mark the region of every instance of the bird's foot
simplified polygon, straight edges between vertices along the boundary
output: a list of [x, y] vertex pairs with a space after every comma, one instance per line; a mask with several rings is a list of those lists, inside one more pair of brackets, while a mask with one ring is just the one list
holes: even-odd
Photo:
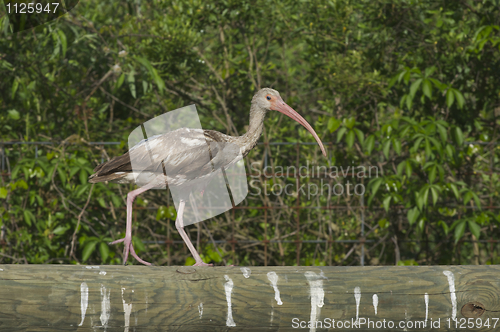
[[213, 264], [209, 264], [202, 262], [198, 262], [193, 265], [194, 266], [211, 266], [212, 268]]
[[125, 266], [129, 253], [138, 261], [143, 264], [148, 266], [152, 265], [152, 264], [140, 258], [136, 253], [133, 247], [132, 241], [131, 237], [126, 237], [109, 243], [110, 245], [119, 243], [124, 242], [123, 261]]

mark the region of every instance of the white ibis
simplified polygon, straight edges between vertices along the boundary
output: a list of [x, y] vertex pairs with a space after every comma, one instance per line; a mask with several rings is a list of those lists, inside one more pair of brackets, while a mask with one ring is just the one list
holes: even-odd
[[[127, 200], [127, 209], [126, 232], [123, 238], [110, 243], [114, 244], [124, 242], [124, 263], [126, 263], [129, 253], [141, 263], [147, 265], [152, 265], [137, 256], [132, 243], [132, 207], [134, 199], [140, 194], [161, 184], [167, 182], [169, 186], [175, 186], [188, 181], [196, 182], [196, 178], [207, 172], [202, 170], [213, 169], [215, 160], [219, 167], [225, 167], [233, 162], [225, 156], [220, 157], [223, 149], [211, 148], [209, 160], [198, 155], [195, 147], [200, 146], [199, 154], [205, 153], [208, 145], [229, 143], [237, 145], [243, 158], [256, 145], [263, 130], [263, 124], [266, 113], [271, 110], [279, 111], [303, 125], [314, 137], [326, 158], [325, 149], [320, 139], [307, 121], [282, 100], [278, 91], [268, 88], [263, 88], [256, 93], [252, 99], [250, 113], [250, 121], [248, 132], [241, 136], [233, 137], [213, 130], [194, 130], [186, 128], [179, 129], [141, 141], [134, 146], [126, 153], [94, 168], [94, 174], [89, 177], [89, 182], [94, 183], [107, 181], [121, 183], [135, 183], [137, 168], [132, 167], [130, 151], [134, 150], [134, 156], [141, 155], [152, 155], [156, 157], [153, 164], [145, 165], [139, 172], [148, 174], [151, 181], [143, 186], [128, 193]], [[194, 258], [196, 262], [193, 266], [201, 266], [212, 265], [204, 263], [184, 230], [183, 217], [185, 202], [185, 198], [181, 198], [178, 206], [177, 217], [175, 225]], [[169, 173], [175, 175], [168, 177]], [[172, 173], [168, 170], [176, 170]]]

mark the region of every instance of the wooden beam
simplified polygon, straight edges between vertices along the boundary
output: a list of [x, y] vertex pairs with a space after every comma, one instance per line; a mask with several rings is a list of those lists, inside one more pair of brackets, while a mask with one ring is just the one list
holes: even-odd
[[[333, 326], [342, 330], [354, 328], [367, 331], [389, 331], [392, 323], [395, 330], [464, 330], [484, 331], [500, 329], [500, 266], [332, 267], [172, 267], [116, 266], [36, 265], [0, 265], [0, 330], [59, 331], [66, 330], [149, 331], [180, 330], [185, 331], [243, 330], [294, 331], [302, 328], [311, 331], [322, 331]], [[308, 326], [313, 320], [315, 327]]]

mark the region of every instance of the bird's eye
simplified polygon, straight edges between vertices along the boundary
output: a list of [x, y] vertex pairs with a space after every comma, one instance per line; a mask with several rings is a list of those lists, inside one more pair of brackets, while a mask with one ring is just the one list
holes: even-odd
[[266, 100], [271, 100], [271, 96], [268, 95], [266, 98], [268, 99]]

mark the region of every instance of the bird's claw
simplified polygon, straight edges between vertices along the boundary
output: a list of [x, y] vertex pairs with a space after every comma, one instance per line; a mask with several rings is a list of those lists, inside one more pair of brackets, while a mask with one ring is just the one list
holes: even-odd
[[208, 266], [212, 267], [213, 265], [214, 264], [209, 264], [202, 262], [198, 262], [193, 265], [194, 266]]
[[125, 266], [127, 261], [129, 253], [133, 256], [136, 260], [145, 265], [151, 266], [152, 264], [140, 258], [136, 253], [133, 246], [131, 236], [130, 238], [126, 236], [126, 237], [109, 243], [110, 245], [119, 243], [124, 242], [123, 261]]

